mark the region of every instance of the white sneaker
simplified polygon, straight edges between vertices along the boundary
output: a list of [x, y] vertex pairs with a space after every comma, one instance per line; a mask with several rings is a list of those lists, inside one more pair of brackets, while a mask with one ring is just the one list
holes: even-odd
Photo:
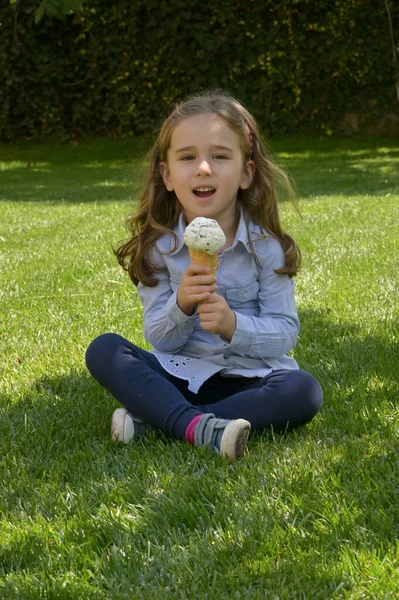
[[113, 440], [117, 442], [128, 443], [134, 438], [145, 436], [150, 428], [146, 423], [137, 417], [133, 416], [126, 408], [118, 408], [113, 413], [111, 425], [111, 436]]

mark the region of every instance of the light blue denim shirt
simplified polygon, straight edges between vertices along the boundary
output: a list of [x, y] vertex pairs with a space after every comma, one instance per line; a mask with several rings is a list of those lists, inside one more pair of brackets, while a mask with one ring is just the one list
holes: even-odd
[[[247, 229], [242, 211], [234, 243], [219, 255], [219, 264], [217, 274], [218, 294], [222, 295], [236, 315], [236, 329], [231, 341], [201, 329], [198, 313], [188, 316], [182, 312], [177, 304], [177, 290], [190, 261], [188, 250], [183, 241], [183, 237], [186, 224], [182, 215], [174, 231], [178, 239], [177, 248], [170, 254], [165, 254], [173, 248], [173, 238], [166, 234], [157, 241], [154, 252], [155, 262], [166, 269], [158, 275], [159, 283], [155, 288], [147, 287], [139, 283], [138, 294], [143, 305], [144, 319], [144, 336], [153, 347], [152, 351], [166, 371], [189, 382], [189, 389], [196, 393], [207, 379], [218, 372], [225, 376], [263, 377], [275, 369], [299, 369], [296, 361], [286, 355], [295, 345], [299, 331], [299, 322], [295, 303], [293, 279], [274, 272], [284, 265], [284, 254], [279, 241], [270, 235], [264, 234], [251, 220]], [[260, 264], [260, 268], [256, 263], [250, 249], [248, 230]]]

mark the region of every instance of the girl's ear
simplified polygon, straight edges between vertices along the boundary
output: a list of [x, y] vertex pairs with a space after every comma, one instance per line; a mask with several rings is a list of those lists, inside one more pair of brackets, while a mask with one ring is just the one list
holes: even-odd
[[256, 167], [256, 166], [253, 160], [248, 160], [244, 165], [243, 167], [241, 180], [240, 187], [242, 189], [248, 189], [250, 186], [252, 182], [255, 173]]
[[173, 191], [174, 188], [171, 181], [170, 176], [170, 171], [168, 166], [166, 162], [160, 162], [160, 172], [163, 179], [165, 185], [168, 191]]

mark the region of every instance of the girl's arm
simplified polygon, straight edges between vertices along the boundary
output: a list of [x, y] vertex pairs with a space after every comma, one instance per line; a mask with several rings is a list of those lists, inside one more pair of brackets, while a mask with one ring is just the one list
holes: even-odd
[[176, 353], [185, 345], [193, 330], [196, 319], [196, 315], [188, 316], [182, 312], [177, 303], [177, 290], [173, 291], [170, 284], [169, 276], [167, 272], [163, 272], [156, 275], [159, 281], [158, 286], [150, 288], [139, 283], [137, 288], [139, 296], [143, 306], [144, 334], [147, 341], [152, 345], [155, 350], [168, 353]]
[[274, 272], [284, 265], [284, 253], [278, 240], [269, 237], [265, 242], [261, 244], [258, 253], [262, 266], [259, 276], [259, 291], [258, 295], [259, 307], [259, 314], [255, 316], [244, 315], [233, 309], [236, 315], [236, 328], [233, 336], [227, 348], [228, 352], [260, 358], [280, 358], [295, 346], [299, 331], [299, 324], [294, 293], [294, 281], [286, 275], [280, 275]]
[[[187, 265], [176, 259], [169, 261], [169, 268], [165, 259], [165, 255], [155, 246], [152, 250], [152, 261], [164, 270], [156, 274], [158, 285], [154, 287], [147, 287], [139, 283], [138, 288], [138, 293], [143, 306], [144, 316], [144, 335], [148, 342], [158, 351], [170, 353], [176, 353], [185, 345], [192, 333], [197, 320], [196, 307], [198, 303], [208, 298], [217, 287], [215, 282], [216, 278], [209, 273], [209, 269], [203, 265]], [[170, 268], [174, 274], [174, 281], [180, 281], [180, 286], [171, 283]]]

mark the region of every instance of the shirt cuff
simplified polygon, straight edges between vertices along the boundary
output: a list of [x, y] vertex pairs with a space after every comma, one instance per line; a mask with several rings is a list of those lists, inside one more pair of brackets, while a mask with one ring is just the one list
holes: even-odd
[[184, 328], [185, 325], [189, 325], [192, 329], [192, 324], [196, 319], [196, 311], [190, 316], [186, 315], [179, 307], [177, 301], [177, 290], [170, 296], [164, 308], [166, 314], [168, 318], [173, 323], [180, 328]]
[[225, 338], [221, 338], [226, 344], [228, 349], [232, 352], [238, 352], [241, 354], [247, 353], [250, 347], [255, 336], [255, 332], [248, 331], [248, 321], [243, 315], [239, 313], [234, 311], [236, 316], [236, 328], [232, 338], [230, 342]]

